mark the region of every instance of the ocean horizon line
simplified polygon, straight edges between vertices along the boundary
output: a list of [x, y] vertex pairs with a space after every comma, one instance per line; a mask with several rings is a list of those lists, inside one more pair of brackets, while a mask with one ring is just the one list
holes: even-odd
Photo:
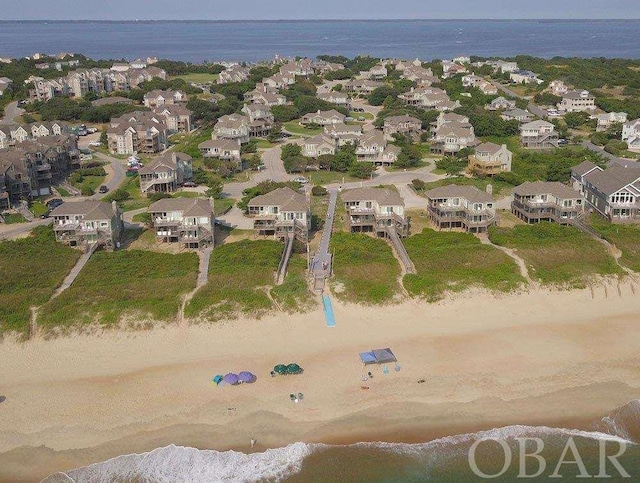
[[640, 18], [552, 18], [547, 18], [391, 18], [347, 18], [335, 19], [329, 18], [251, 19], [4, 19], [0, 20], [0, 24], [5, 23], [91, 23], [95, 22], [106, 23], [276, 23], [299, 22], [315, 22], [320, 23], [327, 22], [384, 22], [388, 23], [399, 22], [475, 22], [479, 21], [488, 22], [569, 22], [574, 23], [587, 21], [592, 22], [639, 22]]

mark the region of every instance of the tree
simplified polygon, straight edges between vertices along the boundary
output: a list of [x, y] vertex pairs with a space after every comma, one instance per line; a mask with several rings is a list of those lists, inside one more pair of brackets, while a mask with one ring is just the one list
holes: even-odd
[[315, 185], [312, 189], [312, 195], [315, 196], [325, 196], [327, 193], [327, 189], [324, 187], [319, 185]]
[[576, 128], [580, 126], [586, 122], [589, 118], [588, 114], [584, 112], [570, 112], [564, 115], [564, 120], [566, 124], [569, 128]]
[[282, 137], [282, 129], [281, 125], [277, 124], [275, 124], [272, 128], [268, 136], [267, 137], [267, 141], [271, 143], [275, 143], [279, 141]]
[[193, 169], [192, 177], [192, 181], [197, 184], [207, 184], [208, 180], [208, 175], [207, 173], [204, 169], [197, 167]]
[[309, 163], [309, 159], [300, 155], [288, 157], [282, 161], [285, 169], [288, 173], [300, 173], [305, 171]]
[[365, 162], [354, 162], [349, 169], [349, 175], [362, 179], [370, 178], [375, 168], [372, 163]]
[[294, 144], [285, 144], [281, 150], [281, 158], [283, 161], [287, 159], [293, 157], [302, 155], [302, 149], [300, 145]]
[[448, 176], [458, 176], [467, 166], [469, 162], [465, 159], [455, 157], [447, 156], [436, 161], [436, 166], [437, 168], [445, 171]]
[[325, 169], [329, 171], [331, 170], [335, 163], [336, 157], [335, 155], [328, 154], [319, 156], [317, 160], [319, 169]]
[[261, 166], [262, 165], [262, 161], [261, 156], [257, 153], [252, 155], [249, 159], [248, 163], [248, 167], [253, 170], [254, 170]]
[[107, 131], [106, 127], [102, 129], [100, 137], [100, 142], [103, 146], [107, 146], [108, 144], [108, 140]]
[[111, 201], [122, 202], [127, 200], [131, 198], [130, 194], [126, 189], [122, 188], [118, 188], [107, 197], [106, 196], [105, 201]]
[[272, 106], [271, 111], [273, 115], [276, 122], [287, 122], [300, 117], [300, 113], [296, 107], [292, 105], [275, 105], [277, 106]]
[[379, 106], [383, 104], [388, 97], [397, 98], [398, 92], [395, 88], [388, 86], [381, 86], [372, 91], [368, 98], [368, 103], [374, 106]]
[[341, 172], [347, 172], [352, 165], [356, 163], [355, 147], [351, 145], [346, 145], [341, 148], [337, 153], [333, 162], [332, 167], [333, 170]]
[[419, 179], [413, 179], [412, 182], [413, 188], [416, 190], [423, 190], [425, 187], [425, 183], [423, 180]]

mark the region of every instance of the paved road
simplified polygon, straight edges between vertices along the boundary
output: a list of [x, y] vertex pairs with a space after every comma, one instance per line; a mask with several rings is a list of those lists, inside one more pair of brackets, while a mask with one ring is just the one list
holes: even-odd
[[7, 224], [0, 224], [0, 240], [7, 239], [11, 239], [25, 234], [37, 227], [40, 226], [48, 225], [52, 223], [52, 219], [36, 219], [32, 222], [27, 223], [13, 224], [5, 225]]
[[112, 191], [118, 188], [124, 181], [126, 176], [125, 161], [104, 154], [94, 151], [93, 156], [99, 159], [110, 163], [107, 170], [108, 174], [104, 183], [109, 189], [109, 193], [96, 193], [88, 199], [94, 199], [99, 200], [105, 197]]
[[14, 101], [5, 106], [4, 113], [3, 117], [0, 120], [0, 125], [8, 125], [15, 124], [14, 119], [24, 113], [24, 110], [17, 106], [17, 101]]

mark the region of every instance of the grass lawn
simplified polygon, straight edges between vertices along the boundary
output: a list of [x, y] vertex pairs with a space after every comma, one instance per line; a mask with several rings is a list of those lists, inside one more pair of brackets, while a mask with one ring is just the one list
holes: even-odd
[[260, 149], [267, 149], [272, 148], [279, 145], [279, 143], [272, 143], [268, 141], [265, 139], [259, 138], [261, 139], [257, 139], [257, 147]]
[[211, 257], [207, 284], [198, 291], [185, 309], [185, 316], [202, 318], [211, 321], [230, 318], [239, 313], [257, 318], [273, 308], [268, 292], [274, 284], [274, 277], [278, 267], [283, 247], [282, 243], [271, 240], [244, 240], [236, 243], [225, 244], [216, 248]]
[[28, 221], [24, 218], [24, 216], [18, 213], [12, 213], [6, 212], [1, 214], [5, 224], [11, 224], [24, 223]]
[[291, 133], [300, 135], [305, 136], [314, 136], [323, 132], [323, 128], [313, 129], [308, 129], [304, 127], [299, 124], [299, 119], [283, 123], [283, 128], [287, 131]]
[[359, 118], [363, 118], [368, 121], [374, 119], [374, 117], [371, 113], [367, 112], [358, 112], [352, 111], [349, 113], [349, 117], [351, 117], [355, 120], [358, 120]]
[[81, 252], [64, 246], [56, 242], [53, 231], [50, 227], [37, 227], [28, 238], [0, 243], [0, 333], [11, 331], [27, 333], [31, 317], [29, 307], [42, 305], [47, 302], [81, 255]]
[[64, 197], [69, 197], [71, 196], [69, 192], [64, 188], [60, 186], [55, 187], [55, 188], [57, 192], [58, 191], [59, 194]]
[[640, 225], [620, 225], [611, 223], [597, 215], [592, 214], [587, 222], [600, 233], [608, 241], [614, 245], [621, 251], [622, 255], [619, 262], [628, 268], [636, 272], [640, 272]]
[[30, 210], [33, 214], [35, 217], [39, 217], [47, 211], [48, 209], [45, 204], [39, 201], [35, 201], [31, 203]]
[[69, 181], [71, 185], [80, 190], [83, 195], [89, 195], [97, 192], [99, 186], [103, 184], [106, 177], [106, 174], [101, 176], [83, 176], [83, 180], [80, 182], [74, 182], [70, 177]]
[[232, 208], [236, 201], [235, 199], [231, 198], [221, 198], [214, 200], [214, 214], [217, 216], [221, 215], [225, 213]]
[[175, 320], [181, 304], [181, 296], [195, 288], [198, 266], [198, 256], [194, 253], [186, 253], [175, 255], [137, 250], [112, 252], [95, 252], [72, 286], [58, 297], [42, 307], [39, 319], [40, 325], [50, 328], [56, 326], [70, 326], [98, 322], [105, 326], [117, 324], [124, 316], [132, 316], [160, 321], [168, 321]]
[[561, 285], [576, 287], [584, 287], [591, 277], [595, 275], [610, 275], [623, 273], [604, 246], [586, 234], [572, 227], [563, 226], [547, 222], [533, 225], [520, 225], [513, 228], [503, 228], [491, 227], [489, 234], [490, 239], [494, 244], [515, 249], [518, 255], [525, 260], [529, 268], [530, 276], [544, 284]]
[[333, 268], [335, 277], [331, 285], [337, 297], [345, 301], [366, 304], [382, 304], [392, 302], [400, 293], [398, 278], [401, 272], [399, 264], [393, 255], [391, 248], [385, 241], [362, 234], [346, 233], [337, 233], [333, 235], [331, 241], [331, 251], [334, 255]]
[[[150, 206], [150, 199], [140, 192], [139, 176], [135, 176], [133, 177], [126, 177], [124, 182], [121, 185], [119, 189], [123, 189], [131, 196], [126, 200], [120, 203], [122, 210], [126, 212]], [[114, 191], [105, 197], [103, 201], [111, 202]]]
[[332, 171], [321, 170], [317, 171], [309, 171], [303, 175], [308, 178], [313, 185], [322, 185], [334, 183], [346, 183], [354, 181], [359, 181], [359, 179], [351, 176], [347, 172]]
[[290, 260], [285, 279], [283, 284], [279, 286], [275, 286], [271, 291], [272, 296], [283, 310], [289, 312], [295, 312], [303, 310], [310, 307], [313, 301], [312, 295], [308, 288], [307, 279], [307, 257], [303, 252], [298, 254], [293, 254]]
[[500, 291], [510, 291], [520, 286], [524, 281], [515, 262], [505, 254], [490, 246], [484, 245], [473, 235], [459, 232], [438, 232], [428, 228], [420, 233], [404, 239], [404, 245], [416, 268], [418, 274], [408, 274], [404, 276], [403, 283], [408, 292], [413, 295], [423, 297], [430, 301], [440, 300], [447, 291], [459, 292], [472, 287], [480, 287]]
[[202, 84], [213, 83], [217, 82], [219, 76], [218, 74], [200, 73], [192, 73], [174, 77], [177, 78], [182, 79], [188, 82], [192, 82]]
[[170, 141], [176, 147], [172, 148], [174, 152], [181, 152], [189, 155], [195, 159], [202, 158], [202, 154], [198, 148], [198, 145], [203, 142], [211, 139], [211, 129], [202, 129], [191, 133], [179, 133], [171, 136]]

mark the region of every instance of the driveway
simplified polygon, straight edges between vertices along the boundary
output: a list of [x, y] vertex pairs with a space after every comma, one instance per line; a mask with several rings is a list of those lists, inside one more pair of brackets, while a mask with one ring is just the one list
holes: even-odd
[[25, 110], [18, 107], [18, 102], [14, 101], [5, 106], [4, 113], [3, 117], [0, 120], [0, 125], [8, 125], [15, 124], [15, 118], [23, 114]]

